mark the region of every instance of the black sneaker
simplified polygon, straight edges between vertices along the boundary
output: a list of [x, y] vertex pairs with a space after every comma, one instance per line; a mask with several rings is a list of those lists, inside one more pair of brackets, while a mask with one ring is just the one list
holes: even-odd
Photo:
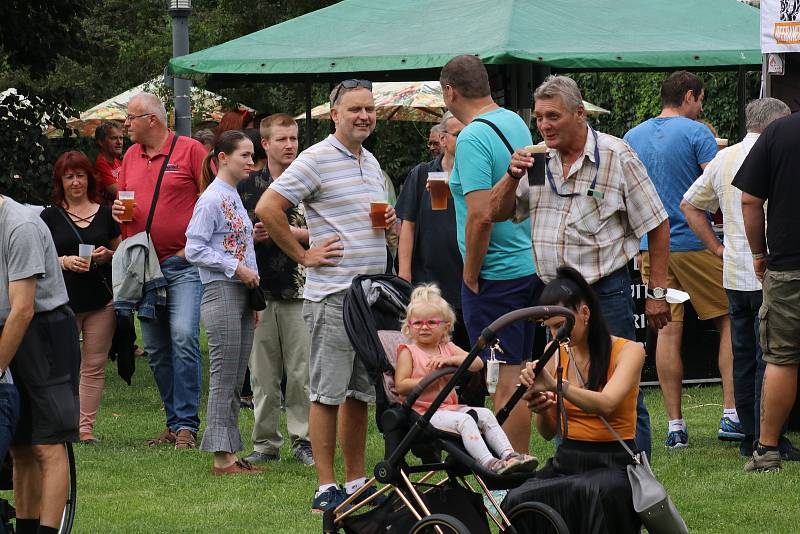
[[312, 501], [311, 510], [314, 513], [324, 513], [329, 510], [334, 509], [344, 502], [347, 497], [346, 492], [340, 486], [335, 486], [314, 497]]
[[313, 452], [310, 443], [302, 442], [293, 448], [293, 454], [296, 459], [302, 463], [307, 466], [314, 466], [315, 464], [313, 456]]

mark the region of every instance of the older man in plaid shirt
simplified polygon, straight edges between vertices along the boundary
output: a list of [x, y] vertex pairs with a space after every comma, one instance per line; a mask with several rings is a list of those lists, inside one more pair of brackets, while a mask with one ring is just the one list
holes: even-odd
[[[670, 319], [669, 307], [665, 300], [666, 270], [669, 251], [669, 226], [666, 212], [644, 167], [632, 149], [621, 139], [596, 131], [587, 124], [580, 90], [572, 79], [562, 76], [550, 76], [534, 91], [536, 123], [547, 148], [546, 179], [543, 184], [529, 184], [529, 180], [521, 180], [534, 162], [529, 151], [522, 149], [515, 152], [507, 175], [492, 189], [492, 219], [520, 222], [530, 218], [533, 252], [538, 274], [545, 283], [553, 279], [559, 266], [568, 265], [580, 271], [596, 292], [612, 335], [635, 340], [634, 310], [627, 264], [639, 251], [640, 238], [646, 233], [650, 241], [653, 266], [645, 312], [652, 328], [661, 329]], [[650, 453], [649, 416], [640, 394], [636, 439], [638, 448]]]

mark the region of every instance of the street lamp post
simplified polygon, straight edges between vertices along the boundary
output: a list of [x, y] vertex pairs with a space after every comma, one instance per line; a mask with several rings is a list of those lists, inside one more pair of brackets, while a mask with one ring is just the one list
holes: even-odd
[[[192, 0], [167, 0], [167, 9], [172, 19], [173, 58], [189, 54], [188, 19], [192, 9]], [[191, 135], [191, 103], [190, 99], [191, 81], [183, 78], [174, 78], [174, 96], [175, 130], [178, 134], [186, 136]]]

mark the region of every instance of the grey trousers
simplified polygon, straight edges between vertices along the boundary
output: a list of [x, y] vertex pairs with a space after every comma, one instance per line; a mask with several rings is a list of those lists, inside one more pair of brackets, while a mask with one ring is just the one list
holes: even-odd
[[303, 301], [298, 299], [288, 300], [267, 300], [267, 308], [260, 313], [260, 323], [255, 332], [250, 361], [251, 382], [254, 406], [254, 424], [252, 436], [254, 451], [266, 454], [276, 454], [283, 445], [283, 437], [279, 429], [281, 409], [281, 382], [285, 372], [286, 378], [285, 402], [288, 432], [293, 447], [303, 442], [308, 442], [309, 390], [309, 352], [310, 338], [308, 329], [302, 315]]
[[240, 402], [239, 394], [244, 377], [253, 340], [254, 316], [247, 303], [247, 289], [242, 283], [223, 281], [213, 281], [203, 286], [201, 313], [208, 339], [210, 367], [208, 404], [206, 418], [207, 424], [200, 447], [202, 451], [235, 453], [244, 449], [238, 425]]

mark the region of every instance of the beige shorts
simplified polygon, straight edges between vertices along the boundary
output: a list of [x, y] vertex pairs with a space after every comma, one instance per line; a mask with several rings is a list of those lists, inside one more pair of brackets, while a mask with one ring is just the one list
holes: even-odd
[[[701, 251], [670, 252], [667, 274], [667, 287], [684, 291], [689, 294], [692, 305], [701, 320], [708, 320], [728, 314], [728, 303], [727, 294], [722, 285], [723, 273], [723, 260], [705, 249]], [[642, 256], [641, 274], [644, 282], [649, 280], [650, 269], [649, 252], [643, 251]], [[672, 321], [683, 322], [683, 304], [670, 304]]]

